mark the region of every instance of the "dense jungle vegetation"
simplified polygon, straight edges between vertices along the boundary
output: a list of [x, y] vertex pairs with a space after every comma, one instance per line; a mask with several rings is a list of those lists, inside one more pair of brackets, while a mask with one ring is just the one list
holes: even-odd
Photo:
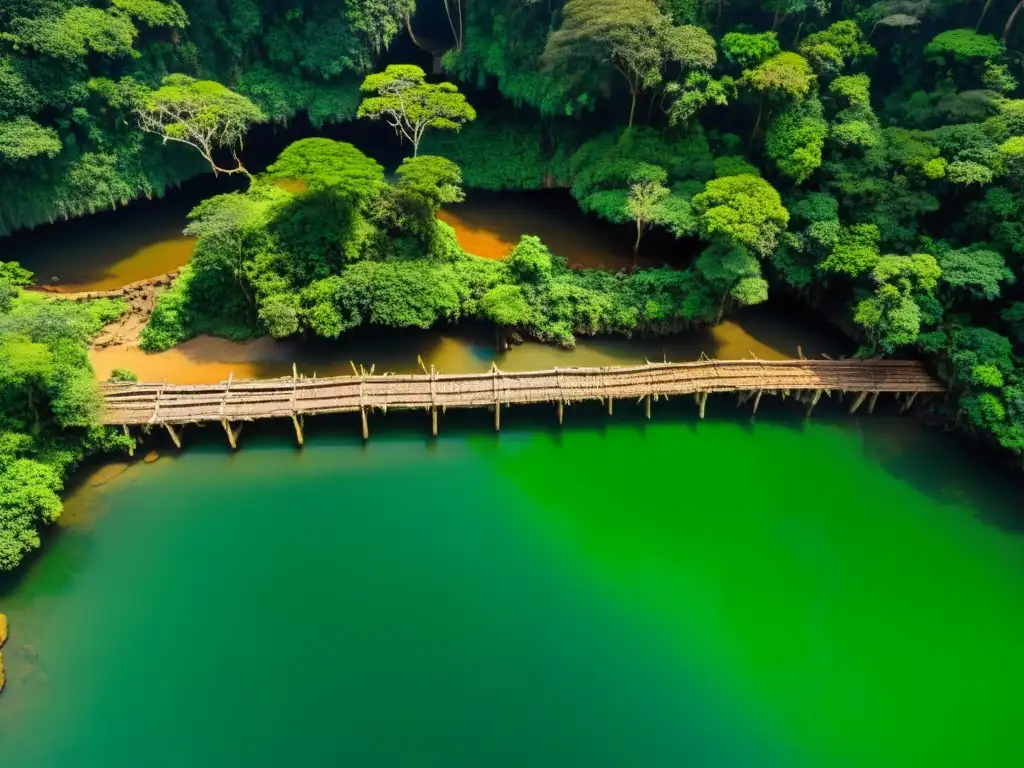
[[[200, 238], [192, 263], [161, 300], [142, 342], [155, 351], [205, 331], [242, 339], [257, 334], [336, 336], [362, 323], [422, 327], [471, 317], [567, 346], [580, 334], [672, 331], [787, 292], [828, 313], [861, 341], [863, 354], [923, 354], [955, 392], [945, 415], [954, 423], [1024, 456], [1024, 295], [1018, 281], [1024, 272], [1024, 21], [1018, 19], [1024, 0], [846, 0], [121, 0], [3, 0], [0, 4], [0, 234], [158, 194], [197, 173], [240, 174], [248, 188], [206, 200], [192, 212], [188, 231]], [[27, 276], [10, 265], [3, 274], [0, 361], [0, 488], [38, 486], [38, 495], [0, 494], [1, 568], [11, 567], [34, 542], [34, 521], [52, 519], [61, 470], [87, 449], [113, 441], [89, 426], [84, 350], [98, 316], [114, 310], [55, 304], [20, 292]], [[679, 242], [663, 268], [618, 273], [571, 269], [528, 232], [504, 263], [466, 255], [435, 212], [470, 189], [533, 189], [567, 187], [582, 210], [634, 230], [637, 246], [651, 229]], [[376, 121], [383, 141], [401, 140], [408, 159], [389, 170], [349, 144], [316, 137], [295, 142], [265, 171], [253, 174], [244, 165], [246, 135], [258, 124], [284, 125], [303, 114], [313, 128], [361, 118]], [[61, 433], [78, 428], [70, 449]]]

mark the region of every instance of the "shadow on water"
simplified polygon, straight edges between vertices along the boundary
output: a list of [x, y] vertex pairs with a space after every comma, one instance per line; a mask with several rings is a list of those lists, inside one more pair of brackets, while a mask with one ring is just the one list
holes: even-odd
[[887, 399], [881, 400], [874, 416], [851, 419], [848, 428], [859, 432], [865, 457], [893, 476], [939, 504], [965, 507], [975, 510], [977, 519], [1010, 534], [1024, 535], [1024, 508], [1019, 502], [1021, 482], [1020, 471], [1008, 465], [1006, 456], [996, 449], [962, 434], [924, 426], [912, 415], [900, 415], [898, 406]]

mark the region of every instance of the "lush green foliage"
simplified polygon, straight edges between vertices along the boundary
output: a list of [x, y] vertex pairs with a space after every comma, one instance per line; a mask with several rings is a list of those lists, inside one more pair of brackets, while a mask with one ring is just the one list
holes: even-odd
[[[160, 300], [141, 341], [146, 349], [161, 350], [199, 333], [212, 332], [237, 338], [260, 332], [280, 337], [306, 333], [333, 338], [361, 324], [428, 328], [438, 323], [477, 318], [515, 327], [540, 339], [571, 346], [576, 335], [612, 332], [629, 334], [638, 329], [668, 330], [706, 317], [706, 307], [686, 303], [693, 274], [668, 269], [618, 275], [592, 270], [570, 271], [563, 259], [551, 255], [538, 238], [526, 236], [503, 263], [467, 255], [458, 247], [451, 229], [434, 217], [440, 206], [462, 199], [459, 167], [443, 157], [424, 155], [404, 160], [391, 183], [385, 183], [379, 166], [350, 145], [313, 138], [291, 145], [248, 192], [213, 197], [194, 209], [188, 232], [200, 237], [192, 262]], [[626, 203], [645, 227], [667, 193], [663, 188], [649, 200]], [[637, 179], [634, 184], [659, 186], [664, 176]], [[303, 182], [303, 187], [275, 185], [281, 179]], [[309, 158], [323, 158], [320, 164], [307, 163]]]
[[[235, 93], [217, 82], [203, 81], [184, 75], [177, 74], [164, 77], [160, 88], [143, 95], [139, 93], [134, 109], [140, 128], [144, 131], [161, 137], [163, 143], [176, 142], [192, 147], [208, 162], [214, 173], [247, 173], [236, 153], [251, 125], [265, 120], [263, 112], [245, 96]], [[214, 152], [222, 148], [229, 149], [237, 165], [232, 169], [219, 168], [214, 159]]]
[[20, 290], [30, 279], [30, 274], [14, 265], [0, 262], [0, 571], [14, 569], [28, 553], [40, 545], [39, 526], [57, 520], [63, 508], [59, 495], [66, 472], [91, 451], [126, 446], [127, 438], [96, 426], [101, 400], [87, 355], [87, 343], [106, 323], [125, 311], [123, 303], [107, 300], [87, 304], [59, 301]]
[[[209, 151], [201, 155], [183, 144], [160, 147], [163, 137], [179, 142], [184, 137], [169, 135], [161, 126], [198, 127], [196, 114], [185, 119], [180, 107], [203, 92], [218, 101], [217, 144], [235, 148], [241, 133], [231, 129], [237, 117], [246, 125], [262, 117], [285, 123], [304, 110], [315, 125], [354, 118], [358, 102], [358, 82], [399, 33], [415, 6], [414, 0], [296, 0], [287, 3], [263, 0], [14, 0], [0, 6], [0, 236], [15, 229], [127, 203], [139, 195], [154, 196], [217, 163]], [[162, 119], [142, 123], [159, 129], [157, 137], [140, 134], [131, 111]], [[171, 122], [155, 114], [157, 103], [178, 107]], [[167, 75], [195, 77], [189, 86], [181, 78], [168, 85]], [[145, 99], [147, 92], [154, 92], [156, 101]]]
[[[580, 333], [669, 330], [689, 321], [713, 321], [731, 308], [763, 301], [782, 288], [847, 319], [869, 354], [925, 354], [951, 385], [950, 418], [1024, 455], [1024, 287], [1024, 107], [1020, 3], [788, 2], [697, 3], [690, 0], [482, 0], [415, 3], [411, 0], [42, 0], [17, 0], [0, 8], [0, 232], [122, 203], [140, 194], [156, 194], [236, 148], [249, 125], [264, 118], [284, 123], [305, 109], [314, 125], [355, 116], [382, 117], [424, 154], [402, 165], [388, 183], [380, 166], [349, 145], [318, 138], [293, 144], [245, 194], [221, 195], [197, 207], [188, 230], [200, 238], [192, 265], [163, 297], [143, 340], [159, 349], [197, 332], [337, 335], [361, 323], [425, 326], [467, 318], [483, 318], [564, 344]], [[528, 237], [503, 264], [467, 257], [433, 215], [439, 206], [460, 199], [462, 184], [492, 189], [568, 186], [582, 209], [645, 234], [655, 228], [706, 246], [671, 269], [622, 274], [572, 271]], [[427, 77], [410, 55], [414, 43], [438, 53], [445, 75]], [[200, 93], [216, 106], [167, 118], [169, 108], [192, 104]], [[173, 144], [202, 127], [209, 152]], [[136, 119], [159, 111], [158, 137], [139, 131]], [[378, 73], [377, 58], [400, 36], [408, 37]]]
[[465, 123], [476, 119], [476, 112], [453, 83], [426, 83], [424, 71], [415, 65], [389, 65], [384, 72], [368, 75], [359, 89], [367, 95], [359, 106], [357, 117], [383, 120], [402, 138], [412, 143], [414, 157], [418, 154], [419, 146], [427, 129], [457, 133]]

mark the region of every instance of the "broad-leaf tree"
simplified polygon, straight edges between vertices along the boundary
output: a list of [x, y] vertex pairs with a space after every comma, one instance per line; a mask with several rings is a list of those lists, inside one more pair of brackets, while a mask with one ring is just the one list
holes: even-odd
[[[238, 156], [246, 133], [253, 124], [263, 122], [265, 118], [261, 110], [247, 98], [216, 82], [200, 80], [184, 75], [176, 74], [165, 77], [160, 88], [148, 94], [135, 110], [139, 126], [144, 131], [160, 136], [164, 142], [178, 142], [195, 148], [209, 164], [215, 175], [242, 173], [251, 178]], [[235, 168], [225, 168], [216, 163], [215, 154], [220, 148], [229, 151], [235, 162]]]
[[384, 72], [367, 75], [359, 89], [366, 95], [358, 108], [357, 117], [385, 120], [399, 136], [413, 144], [414, 158], [418, 153], [418, 148], [427, 129], [458, 132], [464, 124], [476, 119], [476, 112], [453, 83], [427, 83], [423, 70], [416, 65], [389, 65]]
[[633, 266], [636, 267], [637, 257], [641, 239], [645, 231], [657, 218], [660, 205], [670, 192], [663, 184], [667, 174], [661, 169], [657, 169], [661, 173], [653, 174], [641, 174], [633, 178], [625, 204], [628, 215], [634, 220], [636, 227], [636, 236], [633, 247]]
[[628, 125], [633, 126], [638, 95], [661, 85], [666, 67], [673, 63], [685, 70], [710, 69], [718, 59], [714, 39], [702, 28], [688, 25], [674, 26], [671, 17], [662, 12], [653, 0], [569, 0], [563, 12], [562, 24], [549, 39], [542, 59], [547, 67], [571, 77], [573, 72], [585, 71], [587, 67], [609, 62], [627, 82], [631, 100]]

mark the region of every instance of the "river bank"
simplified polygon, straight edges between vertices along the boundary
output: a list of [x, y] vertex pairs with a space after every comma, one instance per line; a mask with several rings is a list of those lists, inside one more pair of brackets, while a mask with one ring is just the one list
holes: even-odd
[[832, 329], [806, 327], [790, 314], [767, 307], [754, 307], [716, 326], [666, 337], [629, 339], [604, 337], [580, 339], [575, 348], [568, 350], [528, 340], [503, 352], [494, 351], [493, 329], [473, 324], [429, 331], [368, 328], [345, 334], [339, 341], [277, 341], [267, 337], [242, 343], [210, 337], [197, 338], [160, 353], [149, 354], [130, 344], [91, 349], [90, 358], [99, 378], [104, 381], [115, 368], [131, 369], [142, 381], [163, 381], [181, 384], [215, 383], [229, 378], [271, 378], [291, 375], [293, 363], [306, 376], [347, 375], [353, 365], [376, 366], [377, 372], [413, 373], [421, 371], [418, 359], [444, 373], [484, 372], [494, 363], [508, 371], [543, 369], [561, 366], [592, 366], [641, 363], [647, 360], [690, 361], [704, 354], [725, 360], [755, 356], [767, 360], [796, 358], [801, 350], [809, 357], [850, 355], [856, 347]]

